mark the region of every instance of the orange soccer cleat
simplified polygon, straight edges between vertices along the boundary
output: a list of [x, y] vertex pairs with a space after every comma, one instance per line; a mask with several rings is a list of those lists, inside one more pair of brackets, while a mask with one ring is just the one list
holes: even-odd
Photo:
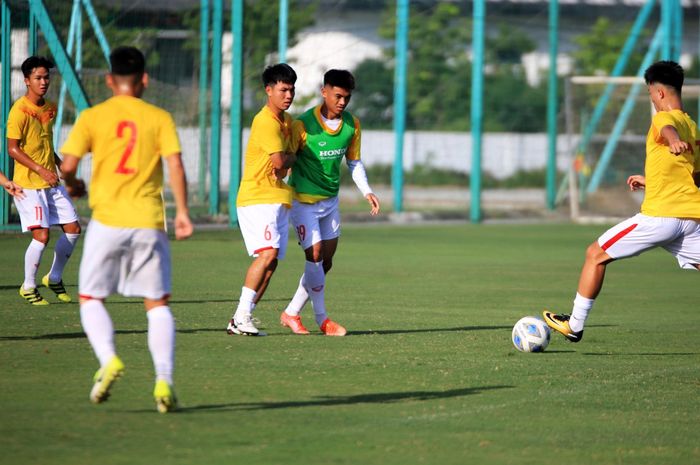
[[339, 324], [327, 318], [320, 326], [321, 331], [328, 336], [345, 336], [347, 332], [345, 328]]
[[299, 315], [295, 316], [290, 315], [283, 311], [280, 317], [280, 322], [282, 326], [289, 327], [293, 333], [303, 335], [307, 335], [311, 333], [304, 326]]

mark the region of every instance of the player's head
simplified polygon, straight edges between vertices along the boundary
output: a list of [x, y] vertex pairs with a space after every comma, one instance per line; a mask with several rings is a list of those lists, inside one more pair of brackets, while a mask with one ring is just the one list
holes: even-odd
[[355, 86], [355, 81], [354, 77], [349, 71], [345, 70], [331, 69], [324, 74], [322, 93], [324, 104], [331, 117], [337, 117], [342, 113], [349, 103]]
[[661, 101], [669, 97], [680, 98], [684, 79], [684, 70], [678, 63], [671, 61], [660, 61], [653, 64], [647, 68], [644, 74], [645, 81], [648, 87], [650, 97], [657, 110], [662, 110]]
[[28, 91], [40, 97], [44, 96], [48, 90], [50, 82], [50, 71], [55, 65], [47, 58], [39, 56], [31, 56], [22, 63], [21, 68], [24, 77], [24, 81]]
[[280, 63], [267, 67], [262, 74], [262, 79], [268, 99], [268, 105], [273, 107], [278, 110], [283, 111], [287, 110], [291, 105], [294, 99], [295, 93], [295, 84], [297, 76], [294, 70], [288, 65], [284, 63]]
[[147, 75], [145, 71], [145, 58], [142, 52], [135, 47], [127, 46], [122, 46], [114, 49], [110, 55], [110, 72], [107, 78], [107, 84], [112, 89], [115, 94], [125, 94], [140, 97], [148, 82]]

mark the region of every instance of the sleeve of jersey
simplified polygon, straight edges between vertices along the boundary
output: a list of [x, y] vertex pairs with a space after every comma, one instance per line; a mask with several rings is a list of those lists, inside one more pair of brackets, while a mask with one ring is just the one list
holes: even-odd
[[253, 125], [251, 132], [254, 130], [258, 132], [255, 138], [259, 141], [262, 151], [268, 155], [279, 152], [284, 152], [286, 147], [283, 134], [278, 122], [270, 118], [257, 118]]
[[363, 196], [367, 196], [368, 194], [373, 193], [372, 189], [369, 185], [365, 169], [363, 164], [361, 160], [346, 160], [347, 164], [351, 174], [352, 179], [358, 188], [361, 192]]
[[175, 123], [172, 117], [169, 113], [166, 113], [161, 127], [159, 144], [160, 146], [160, 152], [163, 157], [167, 157], [181, 152], [181, 149]]
[[667, 142], [666, 141], [661, 134], [661, 131], [664, 127], [669, 126], [676, 128], [676, 123], [675, 119], [671, 116], [669, 112], [662, 112], [657, 113], [653, 116], [652, 121], [655, 142], [663, 144]]
[[348, 161], [353, 160], [361, 160], [361, 132], [360, 123], [358, 119], [353, 116], [354, 121], [355, 125], [355, 131], [346, 155], [346, 158]]
[[8, 116], [6, 132], [6, 138], [19, 140], [22, 139], [22, 134], [26, 127], [26, 115], [13, 106]]
[[306, 142], [306, 131], [303, 122], [299, 120], [295, 120], [292, 125], [292, 139], [290, 145], [290, 149], [291, 153], [296, 153], [302, 148], [303, 148]]
[[91, 150], [92, 144], [88, 121], [90, 121], [89, 114], [89, 109], [81, 113], [60, 150], [60, 154], [74, 156], [81, 159], [85, 154]]

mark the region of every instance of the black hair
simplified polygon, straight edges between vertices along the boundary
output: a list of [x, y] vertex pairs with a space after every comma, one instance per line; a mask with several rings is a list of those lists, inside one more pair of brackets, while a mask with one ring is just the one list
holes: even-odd
[[277, 82], [282, 82], [286, 84], [294, 85], [298, 77], [292, 67], [285, 63], [279, 63], [267, 67], [262, 74], [262, 80], [265, 87], [270, 86], [274, 86]]
[[351, 91], [355, 88], [355, 80], [353, 74], [346, 70], [331, 69], [324, 74], [324, 79], [323, 84], [332, 86], [342, 88], [346, 90]]
[[660, 61], [653, 64], [647, 68], [644, 74], [645, 82], [649, 85], [657, 83], [672, 87], [680, 96], [684, 80], [684, 70], [679, 64], [673, 61]]
[[41, 67], [45, 68], [49, 70], [55, 67], [54, 63], [47, 58], [42, 56], [30, 56], [22, 63], [21, 68], [23, 74], [25, 78], [29, 77], [34, 69]]
[[110, 55], [110, 60], [111, 74], [119, 76], [142, 76], [145, 71], [145, 58], [142, 52], [135, 47], [127, 46], [122, 46], [114, 49]]

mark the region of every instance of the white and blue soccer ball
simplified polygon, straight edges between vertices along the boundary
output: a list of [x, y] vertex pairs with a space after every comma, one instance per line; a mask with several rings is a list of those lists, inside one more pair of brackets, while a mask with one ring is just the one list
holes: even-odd
[[512, 342], [516, 349], [522, 352], [541, 352], [545, 350], [550, 341], [551, 333], [550, 329], [544, 321], [536, 317], [528, 316], [520, 319], [513, 328], [512, 335]]

